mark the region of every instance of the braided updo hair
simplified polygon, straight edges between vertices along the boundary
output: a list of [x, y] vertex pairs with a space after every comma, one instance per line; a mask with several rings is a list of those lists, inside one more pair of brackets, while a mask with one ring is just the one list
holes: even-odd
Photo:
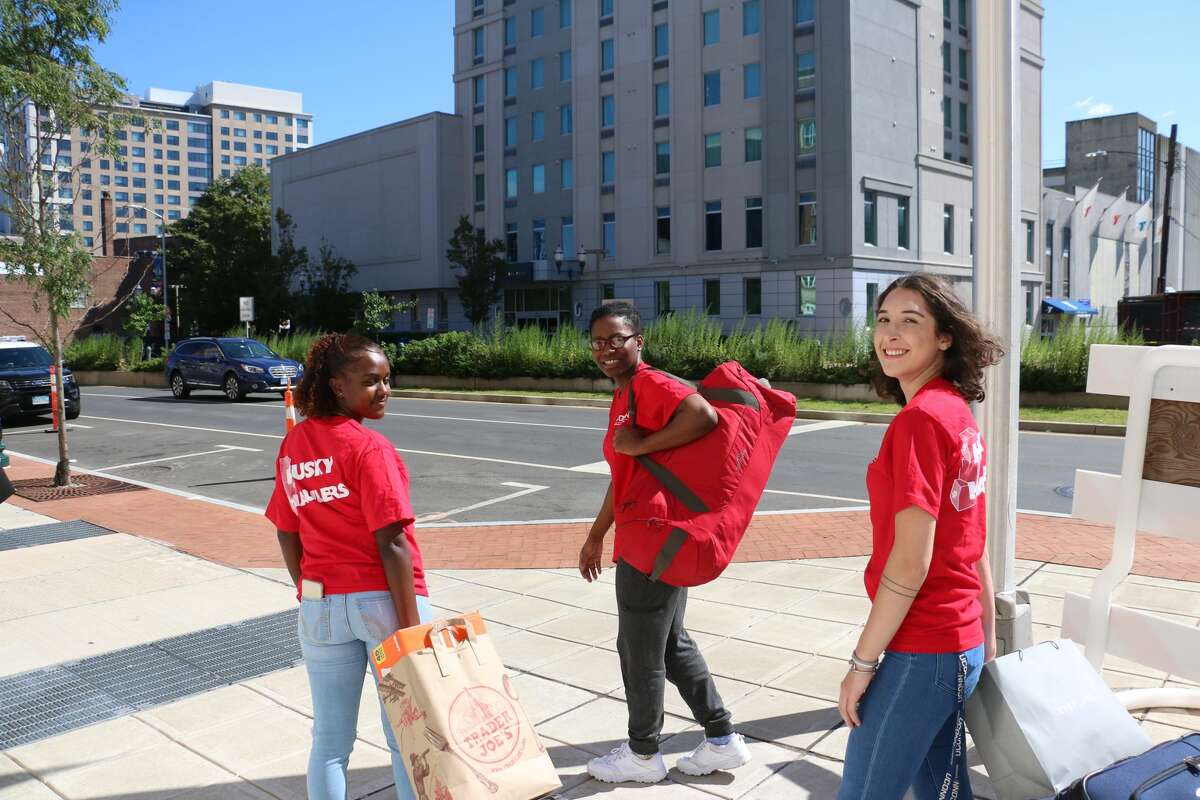
[[306, 417], [326, 417], [338, 414], [340, 407], [330, 383], [332, 378], [342, 373], [358, 356], [367, 351], [372, 351], [383, 354], [381, 347], [370, 339], [354, 334], [329, 333], [323, 336], [312, 345], [307, 356], [304, 374], [296, 391], [295, 405], [298, 411]]

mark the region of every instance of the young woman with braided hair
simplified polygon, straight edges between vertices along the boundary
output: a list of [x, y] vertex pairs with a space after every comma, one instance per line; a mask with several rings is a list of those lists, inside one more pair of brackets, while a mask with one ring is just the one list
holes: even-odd
[[[419, 624], [432, 618], [420, 553], [414, 534], [406, 467], [386, 437], [361, 425], [364, 419], [382, 419], [390, 392], [390, 364], [377, 344], [357, 335], [328, 334], [311, 346], [295, 405], [306, 418], [285, 437], [278, 454], [275, 490], [265, 515], [275, 524], [282, 553], [301, 600], [298, 632], [310, 685], [314, 715], [313, 738], [307, 774], [308, 795], [315, 800], [343, 800], [346, 796], [346, 769], [355, 738], [360, 698], [370, 650], [397, 629]], [[390, 727], [380, 707], [383, 729], [389, 746], [398, 798], [413, 798], [410, 781]]]

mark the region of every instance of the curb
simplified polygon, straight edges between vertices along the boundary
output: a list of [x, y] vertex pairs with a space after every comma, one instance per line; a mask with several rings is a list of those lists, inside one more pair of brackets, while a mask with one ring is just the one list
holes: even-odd
[[[428, 391], [393, 389], [390, 395], [401, 398], [559, 406], [569, 406], [593, 408], [609, 408], [610, 401], [597, 398], [566, 398], [560, 397], [480, 393], [476, 392]], [[1019, 420], [1020, 431], [1123, 437], [1125, 433], [1125, 426], [1121, 425], [1027, 420]], [[875, 424], [889, 424], [894, 415], [881, 413], [814, 410], [799, 408], [796, 419], [850, 421]]]

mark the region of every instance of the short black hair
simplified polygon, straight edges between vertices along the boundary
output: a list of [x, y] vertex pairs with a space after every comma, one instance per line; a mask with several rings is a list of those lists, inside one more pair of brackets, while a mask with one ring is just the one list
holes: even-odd
[[609, 317], [623, 318], [627, 320], [636, 335], [641, 335], [643, 331], [641, 317], [635, 306], [631, 303], [623, 301], [614, 301], [602, 305], [596, 308], [591, 314], [589, 322], [589, 332], [597, 320]]

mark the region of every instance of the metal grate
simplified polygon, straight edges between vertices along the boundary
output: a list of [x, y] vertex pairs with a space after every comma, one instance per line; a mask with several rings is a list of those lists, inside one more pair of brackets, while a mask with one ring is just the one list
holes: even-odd
[[115, 531], [81, 520], [53, 523], [7, 530], [0, 533], [0, 551], [69, 541], [84, 538], [114, 534]]
[[146, 491], [143, 487], [122, 481], [102, 477], [97, 475], [73, 474], [71, 480], [71, 485], [64, 487], [54, 486], [52, 477], [25, 479], [12, 482], [16, 495], [35, 502], [82, 498], [105, 494], [134, 491]]
[[294, 666], [302, 660], [300, 646], [296, 636], [297, 610], [290, 610], [229, 625], [199, 631], [82, 660], [0, 679], [0, 751], [99, 722]]

